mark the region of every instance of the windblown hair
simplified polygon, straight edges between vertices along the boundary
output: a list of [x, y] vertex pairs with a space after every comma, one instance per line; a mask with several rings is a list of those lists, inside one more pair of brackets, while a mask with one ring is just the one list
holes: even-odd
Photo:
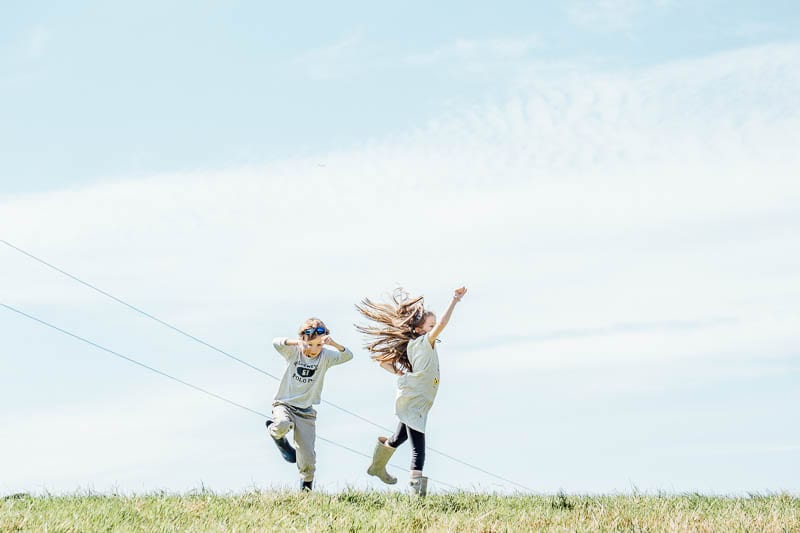
[[376, 324], [366, 326], [356, 325], [357, 330], [369, 337], [365, 347], [371, 354], [372, 359], [381, 363], [390, 362], [395, 370], [413, 372], [407, 353], [407, 348], [410, 341], [421, 335], [415, 332], [415, 328], [423, 324], [427, 316], [433, 316], [432, 312], [425, 310], [422, 296], [412, 297], [403, 288], [398, 288], [393, 291], [390, 302], [374, 302], [366, 298], [355, 308], [364, 316]]

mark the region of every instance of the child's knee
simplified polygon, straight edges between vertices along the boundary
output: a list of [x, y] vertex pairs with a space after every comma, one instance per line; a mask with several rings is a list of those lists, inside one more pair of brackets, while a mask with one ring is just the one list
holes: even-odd
[[269, 426], [269, 431], [271, 436], [276, 439], [279, 439], [283, 437], [292, 429], [293, 425], [291, 421], [286, 419], [277, 420]]

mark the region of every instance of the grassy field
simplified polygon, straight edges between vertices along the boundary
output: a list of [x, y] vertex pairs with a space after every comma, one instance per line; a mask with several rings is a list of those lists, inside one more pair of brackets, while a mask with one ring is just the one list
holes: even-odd
[[697, 495], [570, 496], [566, 495], [506, 496], [460, 493], [429, 496], [421, 501], [402, 494], [352, 491], [335, 494], [284, 492], [255, 492], [238, 495], [218, 495], [208, 492], [186, 495], [157, 494], [138, 496], [115, 496], [89, 495], [34, 497], [26, 495], [7, 496], [0, 501], [0, 531], [398, 531], [719, 531], [788, 532], [800, 531], [800, 498], [784, 495], [758, 495], [742, 498], [713, 497]]

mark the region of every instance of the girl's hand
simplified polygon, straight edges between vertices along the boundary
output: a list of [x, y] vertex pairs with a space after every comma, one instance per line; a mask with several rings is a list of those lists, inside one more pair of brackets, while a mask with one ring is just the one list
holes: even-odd
[[462, 286], [462, 287], [455, 289], [453, 298], [457, 301], [460, 301], [462, 297], [466, 294], [467, 290], [466, 287]]

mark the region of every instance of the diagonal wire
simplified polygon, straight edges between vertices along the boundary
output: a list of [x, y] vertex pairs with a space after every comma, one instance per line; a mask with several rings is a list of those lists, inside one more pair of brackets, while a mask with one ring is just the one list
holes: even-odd
[[[242, 364], [273, 379], [280, 381], [280, 378], [238, 357], [203, 340], [107, 292], [20, 248], [0, 238], [0, 242], [20, 253], [103, 295], [128, 308], [176, 332]], [[427, 447], [428, 450], [455, 462], [530, 492], [531, 489], [521, 484], [493, 473], [477, 466], [471, 464], [432, 447]], [[380, 429], [390, 432], [394, 430], [364, 417], [348, 409], [323, 399], [323, 403], [348, 414]]]
[[280, 378], [244, 360], [214, 346], [203, 340], [180, 329], [142, 310], [89, 283], [84, 281], [73, 275], [42, 259], [37, 257], [22, 249], [0, 238], [0, 242], [38, 262], [103, 295], [132, 310], [149, 318], [168, 328], [193, 340], [234, 360], [274, 379], [280, 381]]
[[[120, 358], [192, 389], [264, 418], [270, 418], [267, 414], [248, 407], [208, 390], [171, 375], [123, 354], [103, 346], [95, 342], [36, 317], [16, 308], [0, 302], [0, 306], [38, 323]], [[316, 438], [337, 447], [371, 460], [372, 456], [317, 434]], [[428, 477], [432, 481], [455, 490], [459, 490], [456, 486]], [[387, 464], [393, 468], [400, 470], [406, 470], [398, 465]]]
[[215, 398], [258, 415], [266, 417], [267, 415], [221, 396], [205, 389], [194, 385], [127, 356], [98, 344], [90, 340], [54, 325], [18, 309], [0, 302], [0, 306], [55, 330], [67, 335], [134, 364], [156, 373], [162, 376]]

